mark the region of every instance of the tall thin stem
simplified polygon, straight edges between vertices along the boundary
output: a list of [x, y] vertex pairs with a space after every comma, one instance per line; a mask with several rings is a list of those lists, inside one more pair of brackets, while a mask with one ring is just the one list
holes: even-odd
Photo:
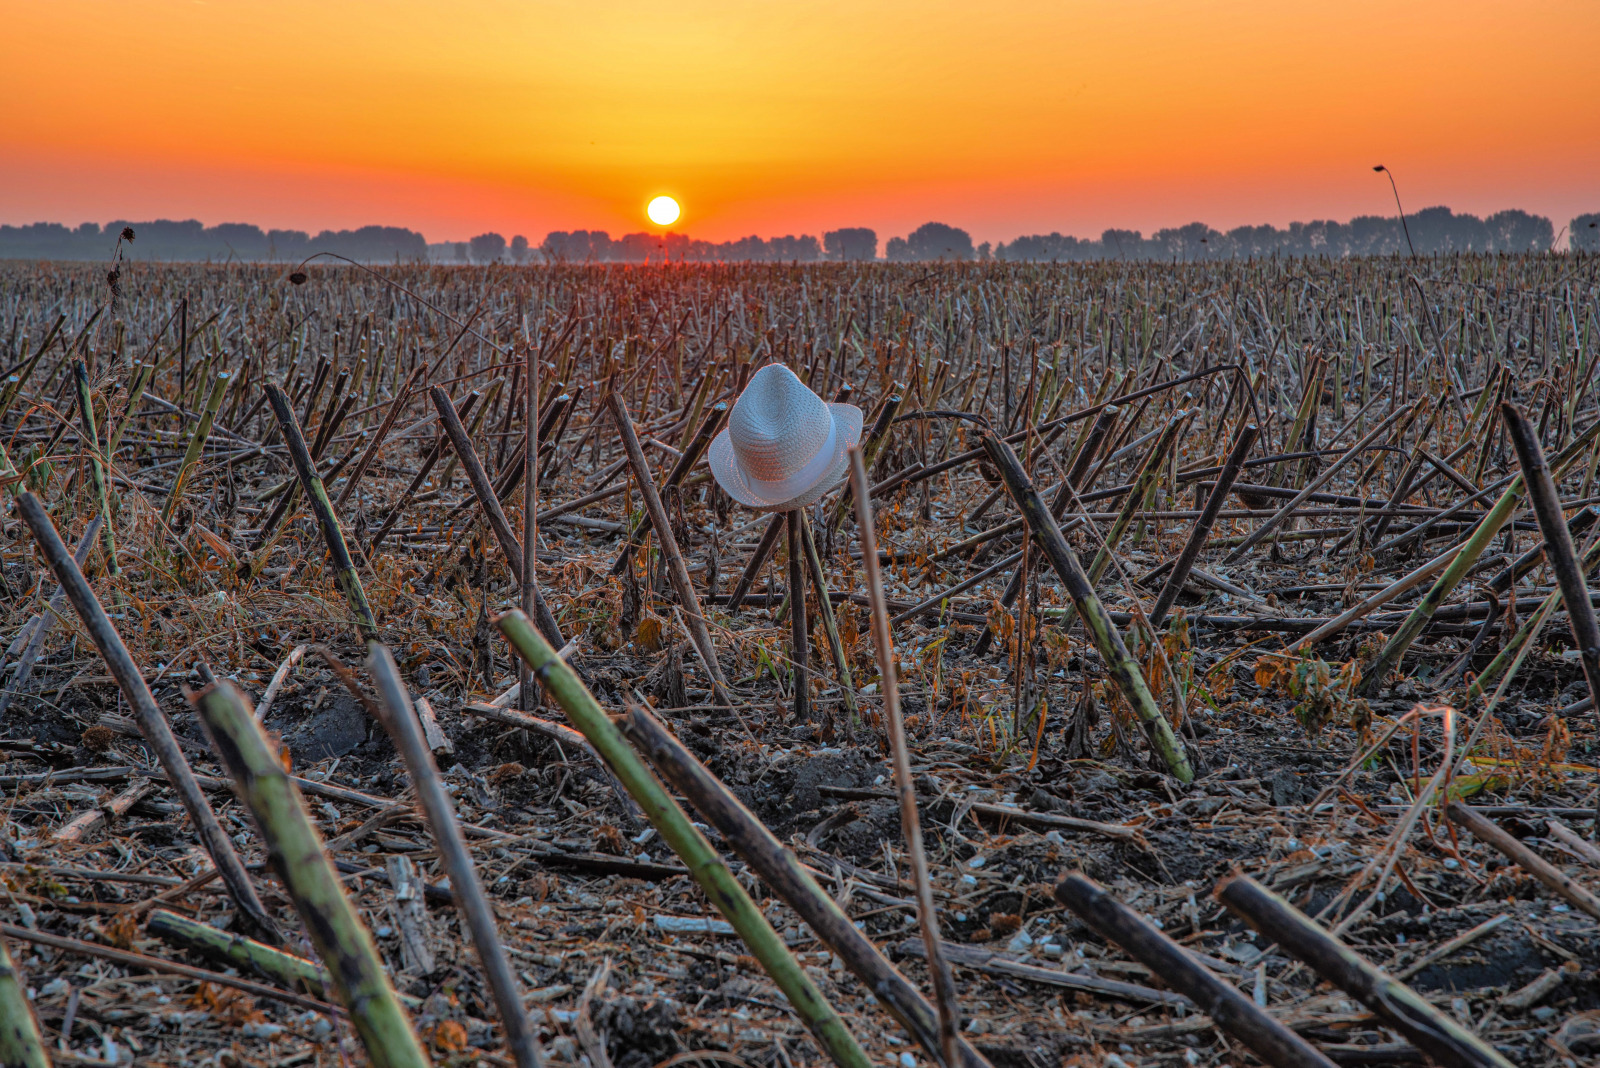
[[900, 707], [889, 620], [879, 571], [872, 504], [865, 466], [859, 449], [849, 449], [851, 483], [878, 664], [888, 738], [890, 742], [904, 834], [916, 890], [919, 919], [939, 1016], [941, 1049], [947, 1068], [959, 1065], [959, 1006], [950, 967], [942, 952], [939, 926], [934, 904]]

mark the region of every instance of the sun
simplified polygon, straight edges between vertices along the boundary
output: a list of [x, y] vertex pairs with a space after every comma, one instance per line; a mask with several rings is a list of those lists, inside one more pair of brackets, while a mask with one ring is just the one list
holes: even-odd
[[678, 202], [674, 198], [663, 195], [656, 197], [650, 201], [646, 209], [649, 219], [654, 223], [661, 226], [669, 226], [678, 220], [681, 212]]

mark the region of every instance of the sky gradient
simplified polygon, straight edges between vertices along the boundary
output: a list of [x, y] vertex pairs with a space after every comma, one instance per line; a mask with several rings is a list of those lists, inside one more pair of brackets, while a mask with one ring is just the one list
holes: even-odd
[[1286, 3], [1282, 0], [1058, 2], [602, 0], [336, 0], [0, 0], [0, 223], [191, 217], [311, 230], [377, 223], [419, 228], [431, 241], [464, 239], [489, 229], [539, 240], [552, 229], [646, 230], [645, 203], [665, 192], [684, 205], [677, 229], [710, 240], [868, 225], [886, 239], [932, 218], [969, 229], [978, 240], [1054, 231], [1093, 237], [1109, 225], [1150, 231], [1199, 219], [1216, 227], [1392, 212], [1389, 188], [1372, 164], [1392, 167], [1409, 211], [1437, 203], [1480, 214], [1515, 206], [1551, 216], [1558, 230], [1578, 211], [1600, 211], [1600, 5], [1587, 0]]

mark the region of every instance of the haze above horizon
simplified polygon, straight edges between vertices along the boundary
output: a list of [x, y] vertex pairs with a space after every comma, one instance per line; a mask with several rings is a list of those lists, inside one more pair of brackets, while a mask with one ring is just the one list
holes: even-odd
[[1198, 219], [1215, 226], [1389, 213], [1393, 200], [1375, 162], [1394, 168], [1409, 210], [1437, 203], [1481, 214], [1513, 206], [1563, 219], [1600, 208], [1600, 99], [1591, 78], [1600, 47], [1600, 6], [1568, 0], [1505, 6], [1486, 3], [1339, 4], [1010, 2], [978, 9], [948, 0], [760, 5], [691, 0], [671, 5], [351, 0], [339, 5], [231, 0], [60, 0], [49, 5], [0, 0], [7, 31], [0, 56], [0, 223], [172, 217], [315, 229], [383, 223], [419, 228], [436, 242], [486, 231], [643, 230], [647, 201], [668, 193], [684, 206], [680, 228], [710, 240], [864, 225], [894, 235], [936, 218], [993, 241], [1052, 230], [1093, 235], [1112, 225], [1149, 231]]

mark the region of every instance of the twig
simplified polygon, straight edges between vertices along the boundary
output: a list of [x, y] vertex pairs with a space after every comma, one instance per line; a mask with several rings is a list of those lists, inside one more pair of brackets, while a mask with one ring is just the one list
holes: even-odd
[[312, 961], [162, 909], [156, 909], [150, 915], [145, 927], [149, 934], [172, 945], [210, 958], [223, 966], [249, 969], [264, 978], [286, 987], [325, 999], [330, 996], [331, 978], [325, 968]]
[[1247, 551], [1280, 525], [1314, 492], [1324, 485], [1349, 462], [1361, 455], [1366, 448], [1387, 432], [1393, 424], [1412, 410], [1409, 406], [1398, 408], [1381, 423], [1346, 451], [1323, 471], [1275, 514], [1260, 525], [1225, 558], [1225, 564], [1240, 560]]
[[1510, 913], [1502, 913], [1455, 936], [1397, 972], [1394, 977], [1402, 982], [1451, 955], [1501, 926], [1512, 918]]
[[255, 709], [255, 715], [258, 721], [264, 721], [270, 710], [272, 704], [291, 671], [307, 651], [307, 645], [299, 644], [292, 649], [276, 670]]
[[[679, 455], [662, 484], [663, 489], [678, 486], [695, 466], [710, 443], [728, 409], [726, 402], [719, 402], [709, 411], [695, 434], [683, 452]], [[631, 563], [647, 535], [653, 528], [653, 518], [647, 513], [635, 527], [611, 569], [611, 575], [620, 576]]]
[[785, 529], [787, 538], [788, 596], [790, 631], [789, 660], [790, 664], [794, 723], [808, 723], [811, 719], [809, 664], [810, 654], [806, 586], [806, 568], [801, 527], [805, 517], [802, 509], [794, 509], [785, 513]]
[[779, 537], [783, 533], [785, 521], [783, 513], [774, 513], [767, 522], [760, 540], [726, 601], [726, 608], [730, 615], [739, 609], [763, 566], [771, 555]]
[[847, 740], [853, 739], [855, 718], [858, 712], [853, 676], [838, 629], [827, 581], [810, 522], [802, 511], [801, 527], [808, 570], [817, 596], [819, 611], [838, 675], [841, 694], [845, 708], [845, 735]]
[[334, 503], [336, 508], [342, 508], [348, 499], [355, 491], [370, 465], [377, 456], [394, 424], [423, 373], [423, 369], [419, 365], [397, 390], [381, 424], [365, 452], [361, 456]]
[[159, 525], [166, 526], [181, 499], [190, 475], [201, 455], [231, 380], [230, 372], [222, 371], [217, 374], [200, 419], [193, 429], [185, 453], [160, 514]]
[[[429, 393], [454, 450], [467, 474], [480, 506], [495, 536], [514, 578], [520, 586], [524, 577], [521, 545], [511, 530], [498, 499], [455, 409], [444, 389], [436, 386]], [[539, 610], [545, 603], [535, 587], [535, 616], [546, 639], [559, 646], [564, 643], [557, 624], [547, 606]]]

